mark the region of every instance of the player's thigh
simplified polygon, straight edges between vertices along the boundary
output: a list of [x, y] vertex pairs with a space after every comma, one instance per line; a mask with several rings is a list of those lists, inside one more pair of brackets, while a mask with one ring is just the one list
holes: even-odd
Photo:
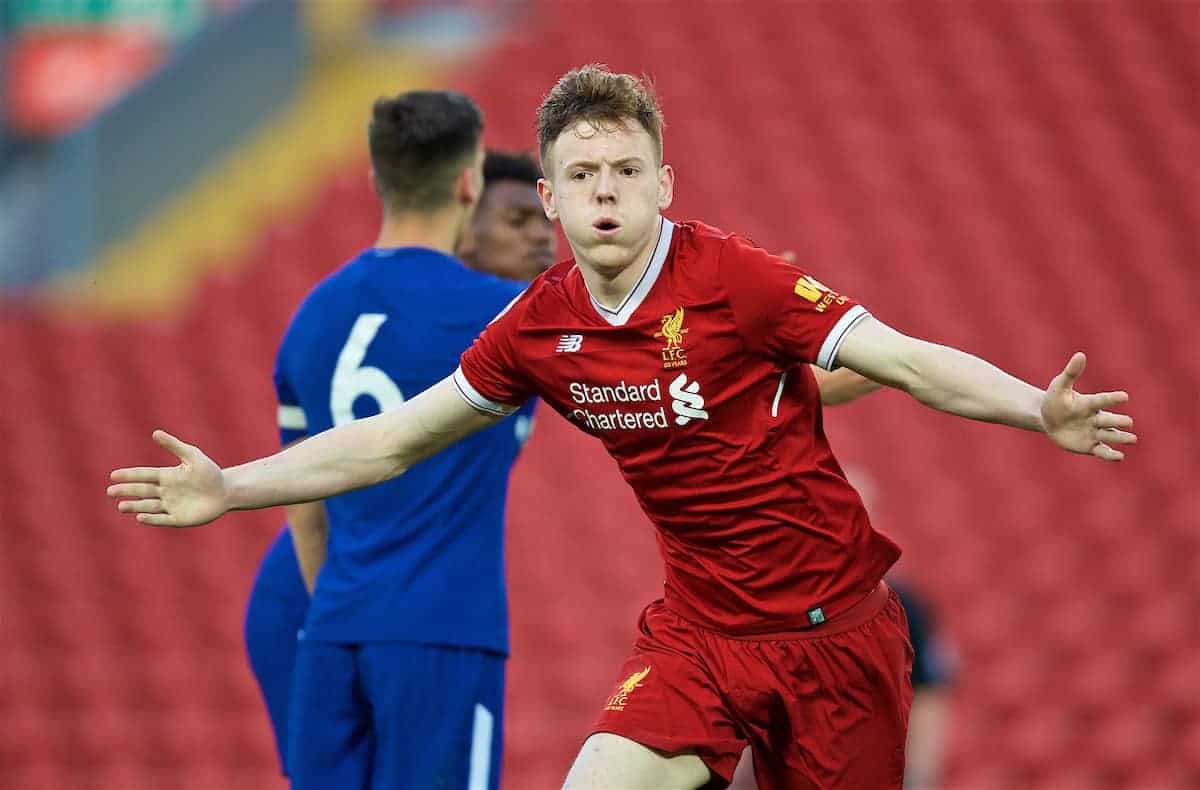
[[609, 733], [596, 733], [589, 737], [581, 749], [564, 783], [564, 790], [672, 790], [694, 790], [707, 784], [711, 775], [703, 761], [697, 755], [687, 754], [669, 756], [661, 754], [625, 737]]
[[[594, 783], [579, 785], [603, 787], [602, 778], [629, 762], [639, 771], [630, 779], [635, 787], [654, 786], [652, 778], [647, 785], [639, 784], [637, 777], [648, 771], [651, 778], [659, 769], [683, 781], [685, 786], [698, 773], [702, 784], [709, 775], [728, 782], [747, 742], [737, 726], [721, 684], [710, 668], [718, 658], [710, 653], [710, 637], [664, 608], [660, 601], [647, 607], [639, 623], [639, 634], [632, 651], [617, 675], [618, 682], [605, 700], [591, 732], [596, 735], [619, 736], [621, 741], [608, 737], [589, 742], [572, 773], [573, 781]], [[606, 763], [606, 753], [590, 748], [600, 743], [632, 753], [621, 764]], [[683, 759], [668, 762], [674, 755]]]
[[386, 790], [399, 787], [460, 788], [467, 790], [495, 790], [499, 787], [502, 739], [505, 657], [491, 652], [466, 648], [399, 643], [378, 643], [365, 646], [363, 666], [364, 690], [375, 714], [376, 757], [371, 788]]
[[286, 765], [287, 728], [288, 710], [297, 651], [297, 635], [303, 624], [305, 610], [301, 609], [297, 612], [269, 591], [256, 590], [251, 597], [247, 612], [245, 632], [246, 648], [251, 668], [267, 710], [282, 763]]
[[292, 780], [292, 790], [367, 790], [373, 770], [375, 743], [371, 708], [362, 691], [359, 661], [361, 646], [302, 641], [297, 656], [289, 714], [288, 772]]

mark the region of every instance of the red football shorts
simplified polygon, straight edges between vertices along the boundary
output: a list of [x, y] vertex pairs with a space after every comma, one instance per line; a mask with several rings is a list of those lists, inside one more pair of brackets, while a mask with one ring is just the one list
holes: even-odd
[[873, 593], [836, 618], [811, 629], [763, 637], [733, 638], [712, 632], [678, 617], [659, 601], [645, 608], [638, 624], [641, 632], [593, 731], [614, 733], [666, 754], [693, 753], [702, 758], [714, 776], [711, 787], [727, 786], [746, 744], [751, 745], [759, 790], [883, 790], [902, 787], [907, 719], [913, 696], [910, 677], [913, 654], [904, 611], [896, 595], [882, 583]]

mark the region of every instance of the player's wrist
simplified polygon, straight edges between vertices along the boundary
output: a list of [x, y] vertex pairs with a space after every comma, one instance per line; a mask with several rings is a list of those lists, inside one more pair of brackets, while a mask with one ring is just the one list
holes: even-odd
[[240, 478], [239, 471], [240, 467], [220, 468], [221, 483], [218, 503], [222, 514], [230, 511], [252, 509], [256, 506], [249, 500], [247, 487]]
[[1050, 436], [1049, 422], [1047, 418], [1047, 410], [1049, 395], [1048, 391], [1038, 391], [1035, 398], [1032, 410], [1033, 417], [1032, 422], [1031, 429], [1048, 436]]

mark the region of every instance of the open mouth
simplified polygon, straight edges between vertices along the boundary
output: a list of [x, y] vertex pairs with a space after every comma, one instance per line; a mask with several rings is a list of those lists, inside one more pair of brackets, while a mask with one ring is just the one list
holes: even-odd
[[593, 223], [593, 227], [602, 234], [609, 234], [619, 230], [620, 226], [619, 223], [614, 220], [607, 218], [601, 218]]

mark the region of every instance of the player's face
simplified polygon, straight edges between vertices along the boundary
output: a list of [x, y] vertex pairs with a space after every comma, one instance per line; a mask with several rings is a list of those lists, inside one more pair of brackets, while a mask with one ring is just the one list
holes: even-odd
[[472, 268], [511, 280], [531, 280], [554, 263], [557, 237], [553, 224], [546, 216], [536, 190], [532, 184], [515, 181], [501, 181], [487, 186], [473, 220], [461, 256]]
[[657, 150], [652, 137], [636, 121], [609, 127], [596, 127], [584, 121], [564, 131], [549, 148], [546, 161], [547, 178], [539, 182], [539, 191], [547, 216], [559, 220], [577, 261], [602, 272], [617, 273], [634, 262], [644, 260], [657, 240], [659, 229], [659, 213], [671, 204], [674, 176], [669, 166], [659, 164]]

